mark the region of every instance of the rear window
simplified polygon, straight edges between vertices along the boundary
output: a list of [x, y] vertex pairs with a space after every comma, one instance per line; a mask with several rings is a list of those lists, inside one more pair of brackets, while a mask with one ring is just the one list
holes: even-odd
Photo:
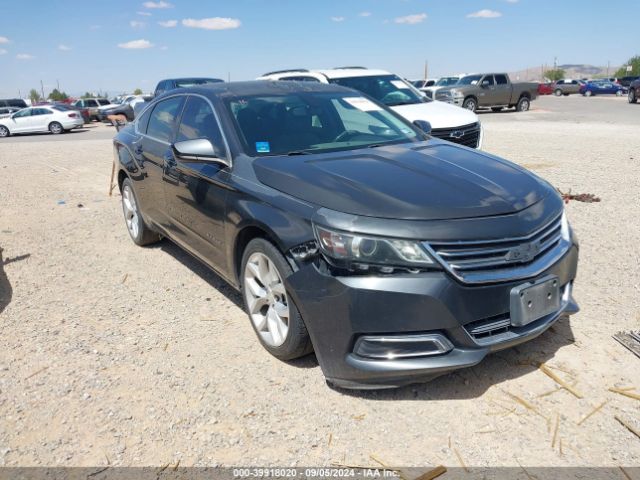
[[102, 106], [111, 104], [110, 103], [110, 101], [106, 99], [98, 99], [98, 103]]
[[218, 79], [194, 78], [192, 79], [179, 79], [175, 80], [176, 88], [185, 88], [194, 86], [198, 85], [202, 85], [216, 83], [222, 83], [222, 80]]

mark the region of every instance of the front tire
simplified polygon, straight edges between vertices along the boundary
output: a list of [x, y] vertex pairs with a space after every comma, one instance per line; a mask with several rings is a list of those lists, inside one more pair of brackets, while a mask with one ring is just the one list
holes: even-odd
[[623, 95], [623, 91], [621, 90], [617, 90], [616, 92], [616, 96], [620, 97], [621, 96]]
[[638, 103], [637, 102], [637, 98], [635, 90], [632, 88], [630, 88], [628, 94], [628, 102], [632, 104]]
[[64, 133], [64, 129], [62, 125], [58, 122], [51, 122], [48, 127], [49, 131], [53, 134], [59, 134]]
[[8, 128], [6, 126], [2, 125], [0, 125], [0, 138], [2, 138], [10, 136], [10, 132]]
[[128, 178], [123, 181], [121, 193], [122, 195], [122, 204], [123, 212], [127, 228], [131, 238], [136, 245], [143, 246], [160, 241], [160, 235], [148, 228], [145, 224], [140, 213], [138, 201], [135, 195], [131, 181]]
[[249, 242], [243, 254], [241, 269], [241, 280], [245, 309], [261, 344], [269, 353], [281, 360], [289, 360], [305, 356], [313, 350], [307, 330], [299, 311], [288, 293], [283, 280], [292, 274], [293, 270], [281, 253], [273, 244], [263, 238], [257, 238]]
[[529, 110], [530, 108], [530, 100], [526, 97], [521, 97], [518, 102], [516, 106], [516, 111], [521, 112], [525, 112]]
[[586, 90], [584, 94], [584, 96], [589, 97], [591, 97], [593, 95], [592, 91], [588, 90]]
[[462, 107], [471, 111], [474, 112], [477, 110], [477, 102], [475, 98], [471, 97], [467, 98], [463, 101]]
[[557, 96], [562, 96], [563, 94], [563, 93], [561, 89], [557, 89], [554, 91], [554, 95]]

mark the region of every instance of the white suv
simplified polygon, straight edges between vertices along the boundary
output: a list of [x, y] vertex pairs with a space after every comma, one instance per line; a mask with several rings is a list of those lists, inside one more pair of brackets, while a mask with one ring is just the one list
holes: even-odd
[[481, 148], [483, 131], [477, 115], [468, 110], [442, 102], [429, 99], [412, 85], [398, 76], [389, 72], [358, 67], [346, 67], [326, 70], [283, 70], [265, 74], [257, 80], [273, 80], [306, 81], [337, 84], [357, 90], [386, 105], [410, 122], [420, 120], [429, 122], [432, 127], [431, 136], [450, 141], [473, 148]]

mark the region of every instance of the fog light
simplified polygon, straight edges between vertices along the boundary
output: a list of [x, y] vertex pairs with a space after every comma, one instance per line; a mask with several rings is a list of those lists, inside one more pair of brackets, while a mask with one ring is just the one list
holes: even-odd
[[454, 347], [447, 338], [440, 334], [424, 334], [422, 335], [401, 335], [379, 336], [362, 336], [356, 342], [354, 349], [354, 353], [360, 356], [375, 359], [396, 359], [438, 355], [451, 351]]

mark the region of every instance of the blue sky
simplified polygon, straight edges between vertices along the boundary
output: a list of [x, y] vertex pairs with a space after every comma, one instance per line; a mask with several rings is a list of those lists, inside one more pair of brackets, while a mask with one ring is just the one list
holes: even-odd
[[552, 63], [556, 55], [559, 63], [621, 64], [631, 56], [640, 53], [640, 0], [619, 0], [615, 3], [589, 0], [152, 0], [0, 0], [0, 97], [15, 96], [43, 83], [47, 94], [57, 83], [70, 95], [99, 90], [115, 93], [140, 88], [150, 92], [160, 78], [176, 76], [213, 76], [235, 80], [252, 79], [266, 71], [292, 67], [323, 68], [344, 65], [359, 65], [387, 69], [410, 78], [422, 76], [425, 60], [429, 61], [430, 77], [461, 72], [495, 70], [512, 71]]

